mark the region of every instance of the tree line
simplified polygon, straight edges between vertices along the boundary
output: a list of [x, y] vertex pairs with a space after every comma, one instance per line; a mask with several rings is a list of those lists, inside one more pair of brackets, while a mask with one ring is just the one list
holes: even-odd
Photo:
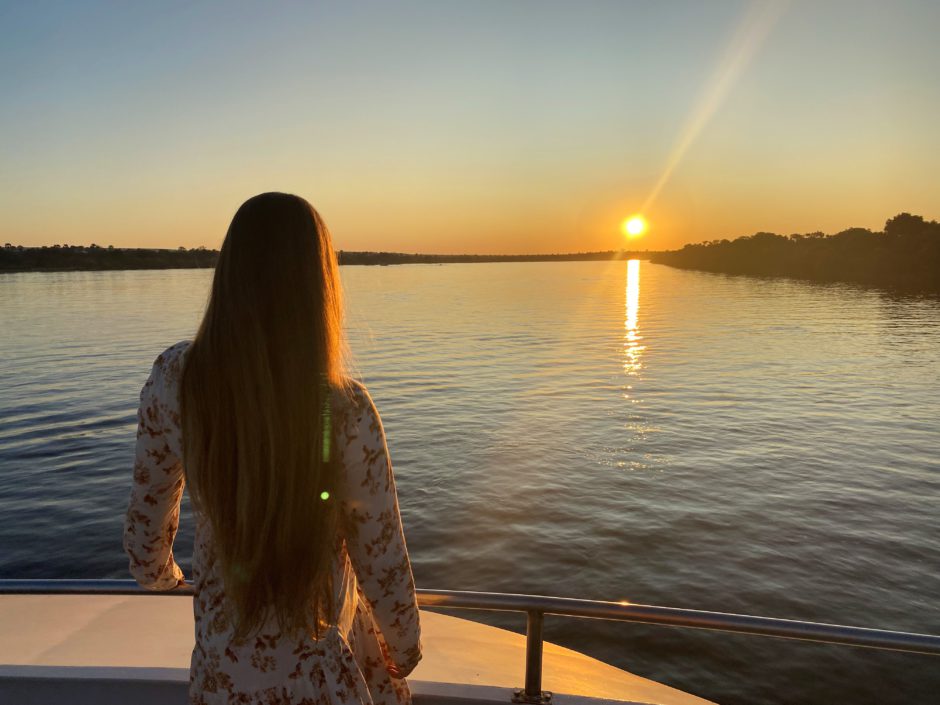
[[[31, 271], [110, 270], [143, 269], [213, 268], [218, 258], [218, 251], [204, 248], [155, 249], [102, 247], [96, 244], [88, 246], [70, 245], [58, 245], [38, 247], [17, 246], [7, 243], [0, 251], [0, 272]], [[637, 257], [647, 257], [647, 253], [634, 253], [619, 251], [589, 252], [535, 255], [444, 255], [357, 251], [338, 251], [338, 260], [341, 265], [386, 265], [424, 263], [430, 264], [529, 261], [563, 261], [627, 259]]]
[[725, 239], [687, 245], [679, 250], [653, 253], [650, 261], [675, 267], [723, 273], [796, 278], [818, 281], [840, 281], [930, 293], [940, 293], [940, 222], [925, 220], [922, 216], [903, 213], [887, 220], [883, 231], [873, 231], [863, 228], [852, 228], [830, 235], [819, 232], [786, 236], [768, 232], [761, 232], [731, 240]]
[[36, 247], [17, 246], [7, 243], [0, 251], [0, 271], [58, 271], [192, 268], [213, 267], [218, 257], [218, 251], [201, 248], [156, 249], [103, 247], [95, 244], [89, 246], [75, 245], [59, 245]]

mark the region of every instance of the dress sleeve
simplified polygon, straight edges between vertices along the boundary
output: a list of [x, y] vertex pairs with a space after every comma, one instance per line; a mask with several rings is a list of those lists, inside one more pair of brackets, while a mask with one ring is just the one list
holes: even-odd
[[395, 484], [384, 432], [377, 410], [364, 387], [356, 390], [357, 402], [351, 411], [343, 453], [343, 462], [346, 474], [342, 499], [342, 510], [346, 528], [347, 547], [362, 593], [370, 605], [375, 623], [388, 650], [388, 656], [403, 677], [411, 672], [421, 658], [419, 615], [411, 566], [405, 543]]
[[124, 549], [129, 558], [130, 572], [140, 585], [150, 590], [165, 590], [175, 588], [183, 578], [183, 572], [174, 560], [172, 548], [178, 527], [180, 507], [184, 484], [183, 466], [180, 460], [171, 450], [167, 440], [166, 410], [160, 399], [164, 384], [163, 356], [157, 358], [150, 376], [141, 391], [132, 489], [124, 525]]

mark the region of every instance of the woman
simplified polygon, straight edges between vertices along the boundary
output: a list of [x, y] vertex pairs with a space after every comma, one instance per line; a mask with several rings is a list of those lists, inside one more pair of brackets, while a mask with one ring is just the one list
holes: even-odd
[[304, 199], [291, 195], [269, 192], [246, 201], [236, 213], [222, 247], [205, 316], [193, 342], [174, 345], [159, 356], [141, 393], [134, 482], [123, 533], [132, 575], [146, 588], [164, 591], [185, 583], [172, 551], [184, 485], [188, 485], [196, 522], [193, 575], [196, 641], [191, 664], [190, 699], [191, 703], [408, 703], [411, 697], [404, 680], [421, 658], [419, 620], [411, 568], [402, 531], [395, 486], [380, 418], [365, 388], [343, 376], [340, 282], [329, 233], [318, 213]]

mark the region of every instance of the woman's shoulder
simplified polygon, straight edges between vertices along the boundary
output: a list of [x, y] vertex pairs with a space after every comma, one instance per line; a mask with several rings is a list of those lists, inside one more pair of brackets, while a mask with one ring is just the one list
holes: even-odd
[[190, 347], [191, 341], [183, 340], [167, 348], [156, 357], [153, 364], [153, 374], [159, 378], [164, 385], [177, 385], [180, 379], [186, 354]]
[[334, 394], [336, 398], [354, 408], [361, 408], [371, 404], [371, 398], [365, 385], [360, 381], [351, 377], [345, 377], [341, 385], [334, 387]]
[[360, 381], [353, 378], [345, 378], [343, 384], [333, 388], [333, 401], [334, 407], [340, 417], [344, 422], [343, 426], [349, 434], [365, 420], [372, 427], [380, 425], [379, 415], [373, 400], [365, 385]]

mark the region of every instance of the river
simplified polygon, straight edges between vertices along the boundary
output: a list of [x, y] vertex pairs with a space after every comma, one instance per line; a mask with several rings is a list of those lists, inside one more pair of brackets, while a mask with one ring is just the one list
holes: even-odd
[[[342, 267], [354, 371], [369, 388], [385, 421], [417, 583], [423, 587], [521, 592], [637, 602], [940, 634], [940, 301], [851, 287], [698, 273], [637, 261]], [[137, 395], [158, 352], [193, 333], [205, 304], [211, 272], [204, 270], [3, 274], [0, 283], [0, 577], [127, 577], [120, 532], [131, 473]], [[546, 638], [722, 703], [925, 703], [940, 692], [940, 665], [929, 657], [658, 627], [548, 618]], [[193, 527], [186, 507], [176, 553], [188, 570]], [[522, 617], [474, 614], [474, 618], [522, 630]]]

